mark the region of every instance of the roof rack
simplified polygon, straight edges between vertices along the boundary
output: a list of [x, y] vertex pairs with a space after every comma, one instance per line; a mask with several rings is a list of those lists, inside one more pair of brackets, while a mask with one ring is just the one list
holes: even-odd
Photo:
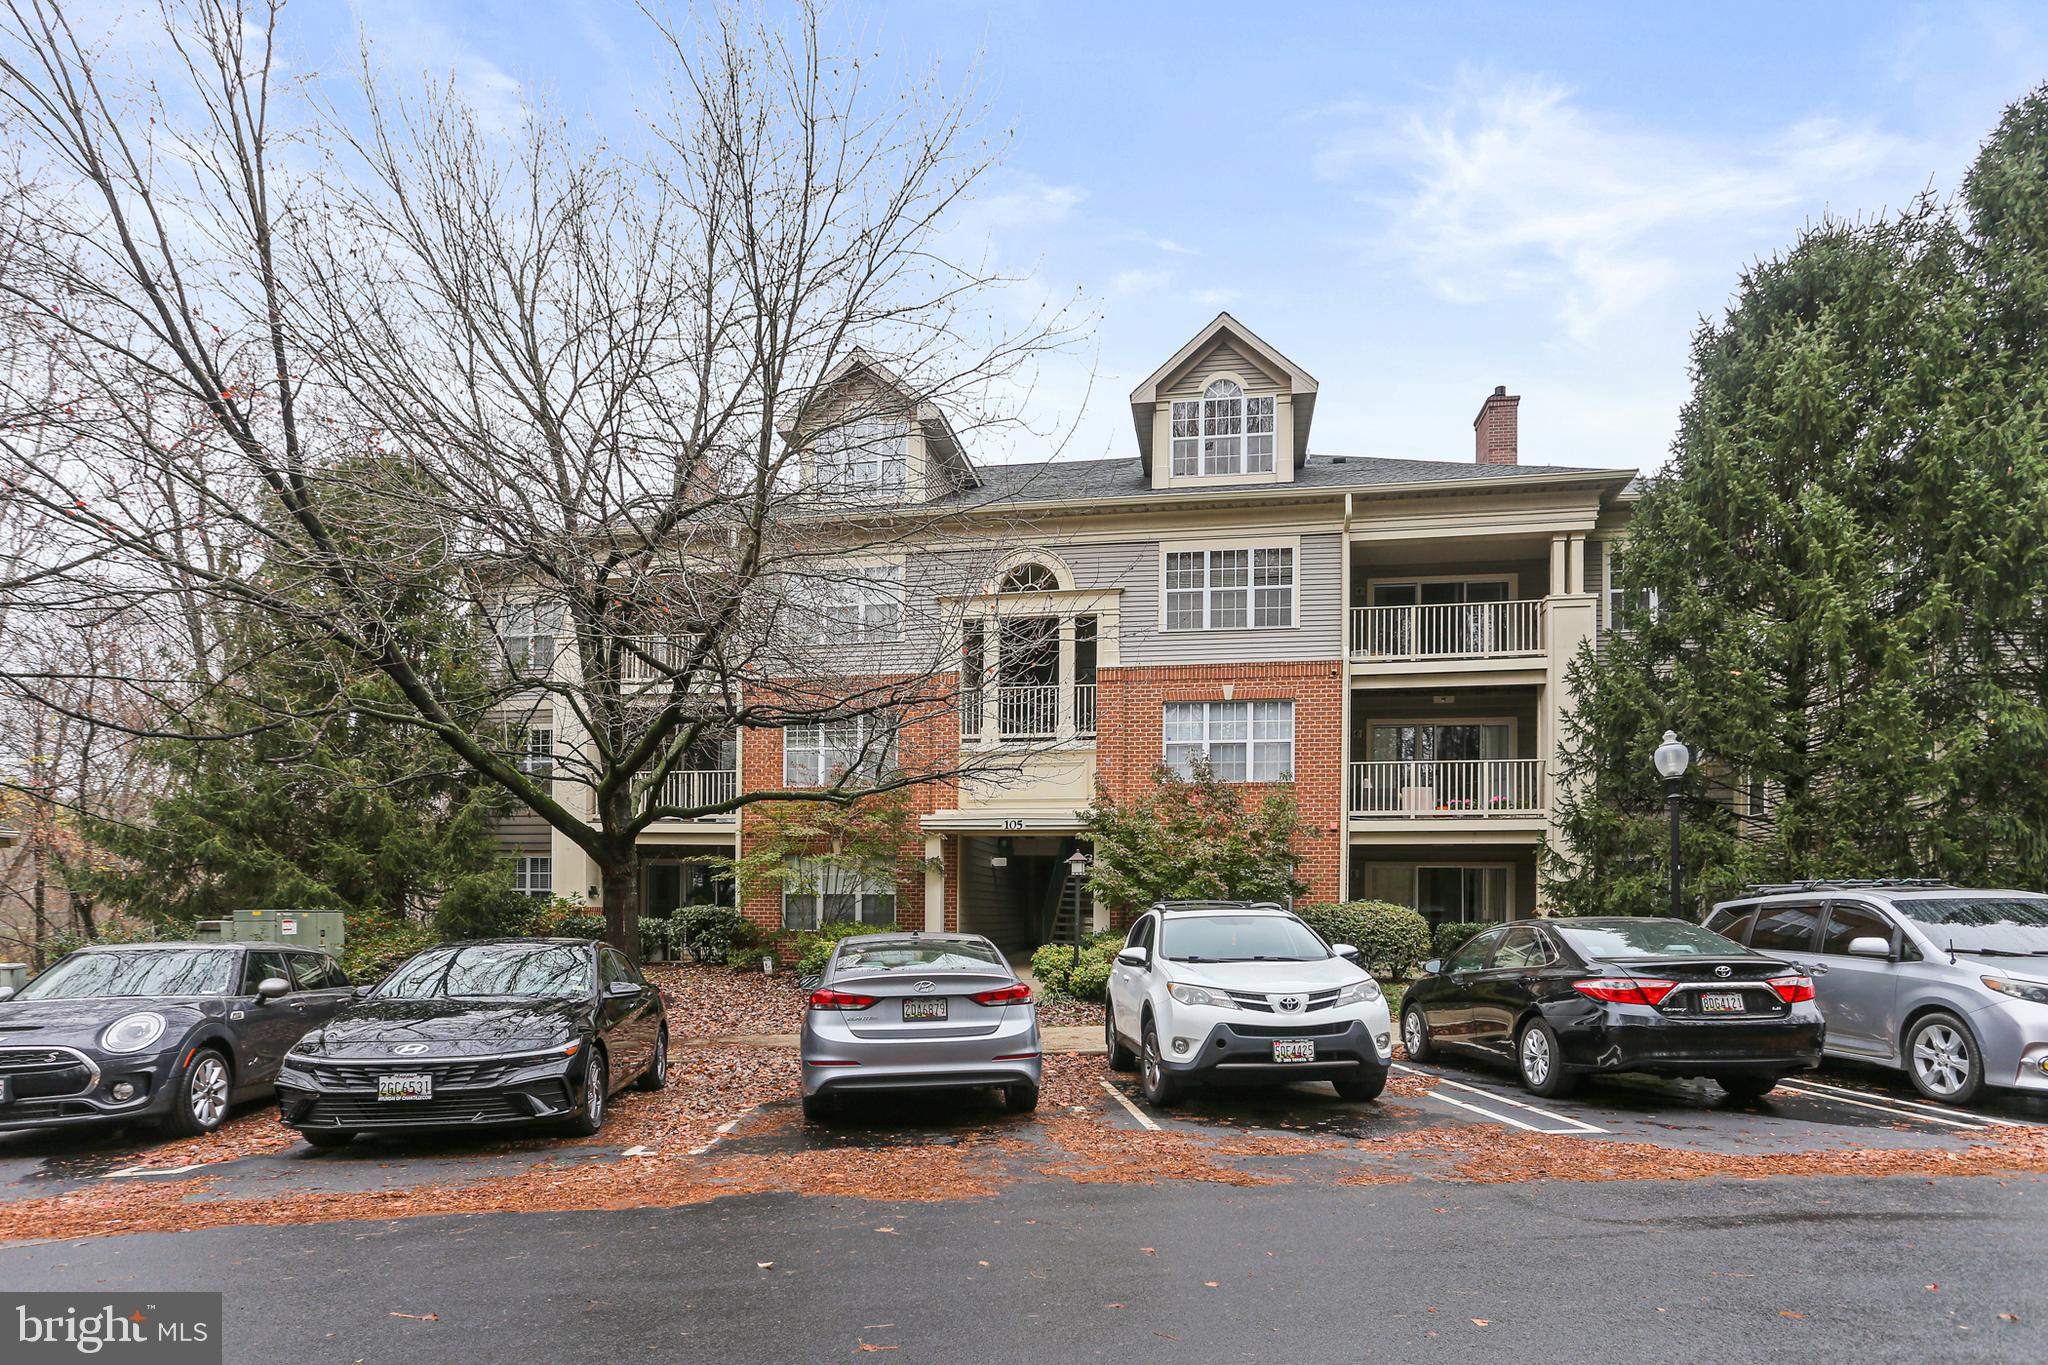
[[1278, 902], [1267, 900], [1188, 899], [1184, 900], [1167, 900], [1155, 902], [1155, 907], [1165, 912], [1259, 909], [1281, 910], [1285, 908]]
[[1824, 890], [1904, 888], [1910, 889], [1951, 888], [1955, 885], [1943, 878], [1880, 878], [1876, 879], [1815, 879], [1797, 882], [1752, 884], [1748, 889], [1750, 894], [1759, 895], [1788, 894]]

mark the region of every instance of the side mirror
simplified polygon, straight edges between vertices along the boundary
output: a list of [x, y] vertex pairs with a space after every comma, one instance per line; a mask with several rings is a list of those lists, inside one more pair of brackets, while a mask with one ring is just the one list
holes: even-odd
[[1332, 944], [1332, 952], [1337, 956], [1355, 962], [1359, 955], [1359, 951], [1353, 944]]
[[0, 1002], [12, 999], [16, 993], [16, 988], [11, 986], [0, 987]]
[[356, 999], [366, 998], [372, 994], [376, 988], [370, 984], [360, 984], [352, 988], [352, 997]]
[[643, 992], [642, 986], [630, 981], [617, 981], [610, 984], [606, 993], [609, 997], [619, 998], [637, 996]]
[[1143, 968], [1149, 965], [1149, 956], [1144, 949], [1136, 947], [1127, 947], [1122, 949], [1116, 954], [1115, 961], [1120, 964], [1130, 966]]
[[1441, 958], [1430, 958], [1423, 963], [1422, 972], [1426, 975], [1434, 975], [1440, 973], [1444, 967]]
[[256, 994], [259, 1000], [266, 1002], [281, 998], [290, 992], [289, 982], [281, 977], [266, 977], [258, 983]]
[[1893, 955], [1890, 942], [1885, 938], [1877, 936], [1860, 936], [1851, 940], [1846, 951], [1851, 955], [1890, 960]]

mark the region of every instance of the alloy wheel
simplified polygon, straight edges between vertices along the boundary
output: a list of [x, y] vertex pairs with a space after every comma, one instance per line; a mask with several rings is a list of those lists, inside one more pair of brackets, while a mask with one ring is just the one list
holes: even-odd
[[228, 1106], [229, 1082], [225, 1064], [213, 1052], [203, 1052], [194, 1064], [188, 1092], [190, 1115], [201, 1129], [209, 1130], [219, 1125], [225, 1117]]
[[657, 1035], [657, 1041], [653, 1061], [649, 1069], [652, 1077], [656, 1082], [665, 1082], [668, 1063], [668, 1039], [665, 1031], [659, 1031]]
[[1552, 1059], [1548, 1036], [1541, 1028], [1531, 1027], [1524, 1031], [1520, 1049], [1523, 1074], [1532, 1086], [1542, 1086], [1549, 1076], [1552, 1066]]
[[594, 1062], [586, 1082], [586, 1099], [585, 1104], [586, 1118], [593, 1129], [601, 1125], [606, 1101], [605, 1091], [608, 1083], [608, 1076], [601, 1063]]
[[1928, 1089], [1945, 1096], [1957, 1093], [1967, 1085], [1972, 1068], [1968, 1041], [1957, 1030], [1936, 1022], [1921, 1030], [1913, 1045], [1913, 1065], [1919, 1078]]
[[1416, 1058], [1426, 1044], [1423, 1034], [1423, 1023], [1419, 1013], [1412, 1009], [1403, 1016], [1403, 1043], [1411, 1060]]
[[1157, 1045], [1156, 1034], [1148, 1031], [1144, 1041], [1142, 1063], [1144, 1070], [1144, 1080], [1147, 1088], [1157, 1091], [1160, 1082], [1162, 1067]]

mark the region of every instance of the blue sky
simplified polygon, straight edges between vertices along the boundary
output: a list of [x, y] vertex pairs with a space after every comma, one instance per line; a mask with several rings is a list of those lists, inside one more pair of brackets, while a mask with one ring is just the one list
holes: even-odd
[[[1494, 383], [1520, 394], [1524, 462], [1652, 467], [1663, 461], [1686, 386], [1687, 343], [1698, 318], [1722, 308], [1744, 263], [1788, 245], [1804, 222], [1894, 209], [1928, 186], [1947, 194], [2004, 105], [2048, 77], [2048, 4], [1766, 4], [1244, 5], [897, 0], [839, 6], [834, 20], [892, 63], [976, 76], [1012, 145], [967, 226], [1005, 266], [1034, 272], [1034, 288], [1092, 299], [1098, 316], [1087, 350], [1041, 376], [1034, 425], [1071, 431], [1060, 452], [1076, 458], [1134, 452], [1125, 393], [1224, 307], [1320, 380], [1314, 451], [1469, 460], [1471, 416]], [[629, 118], [645, 71], [629, 6], [590, 0], [526, 5], [494, 0], [357, 0], [353, 8], [391, 67], [451, 71], [475, 99], [515, 102], [536, 85], [601, 127]], [[307, 64], [345, 66], [349, 10], [298, 11]]]

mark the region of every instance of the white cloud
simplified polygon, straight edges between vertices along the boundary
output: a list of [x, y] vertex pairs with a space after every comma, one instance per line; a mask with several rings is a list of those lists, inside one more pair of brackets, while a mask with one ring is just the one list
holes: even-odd
[[356, 14], [371, 44], [372, 59], [387, 72], [403, 80], [423, 76], [433, 83], [450, 82], [456, 95], [472, 110], [484, 128], [503, 134], [525, 125], [532, 109], [524, 84], [451, 29], [408, 4], [392, 4], [385, 0], [359, 0]]
[[1440, 296], [1465, 303], [1536, 292], [1554, 294], [1556, 313], [1574, 339], [1583, 340], [1609, 322], [1667, 292], [1703, 265], [1725, 276], [1733, 262], [1782, 241], [1786, 227], [1831, 202], [1862, 206], [1881, 202], [1882, 187], [1915, 183], [1900, 172], [1934, 164], [1925, 149], [1867, 123], [1813, 117], [1759, 138], [1715, 138], [1638, 126], [1585, 108], [1568, 88], [1538, 77], [1494, 75], [1467, 69], [1434, 107], [1397, 112], [1326, 138], [1313, 162], [1318, 175], [1333, 180], [1372, 179], [1364, 193], [1382, 215], [1370, 249], [1400, 259]]
[[1108, 293], [1113, 297], [1120, 297], [1162, 289], [1173, 280], [1172, 272], [1156, 269], [1134, 268], [1120, 271], [1114, 274], [1109, 282]]

